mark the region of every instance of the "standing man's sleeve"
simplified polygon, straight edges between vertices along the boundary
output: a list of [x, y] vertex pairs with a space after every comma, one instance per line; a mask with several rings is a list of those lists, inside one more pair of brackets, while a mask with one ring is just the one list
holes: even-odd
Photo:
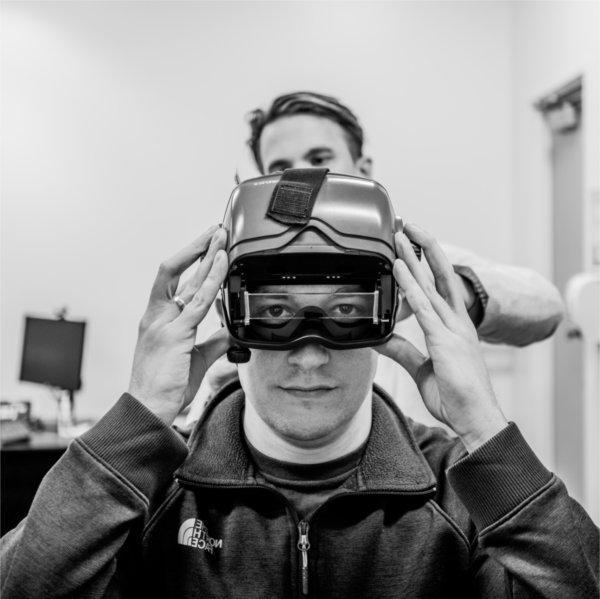
[[475, 528], [476, 535], [472, 542], [472, 580], [476, 596], [483, 598], [494, 597], [562, 599], [597, 599], [599, 595], [599, 531], [582, 507], [570, 497], [562, 481], [544, 467], [524, 439], [515, 424], [512, 423], [472, 453], [461, 459], [447, 470], [449, 482], [470, 516]]
[[544, 339], [552, 335], [562, 320], [564, 309], [563, 303], [558, 289], [541, 275], [531, 269], [494, 263], [456, 246], [442, 244], [443, 249], [458, 274], [470, 282], [477, 297], [483, 307], [483, 317], [477, 328], [480, 339], [489, 343], [500, 343], [521, 347]]
[[1, 595], [3, 599], [30, 598], [119, 596], [120, 586], [116, 581], [117, 555], [134, 529], [139, 530], [147, 517], [149, 507], [172, 480], [172, 474], [187, 456], [187, 447], [181, 437], [130, 395], [124, 394], [111, 410], [89, 431], [71, 443], [67, 451], [46, 476], [42, 482], [26, 519], [1, 539]]

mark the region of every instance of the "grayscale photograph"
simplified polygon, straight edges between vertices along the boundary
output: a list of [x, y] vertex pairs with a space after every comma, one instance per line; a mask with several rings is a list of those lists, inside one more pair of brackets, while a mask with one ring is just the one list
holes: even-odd
[[4, 599], [180, 598], [291, 599], [600, 599], [600, 0], [0, 0], [1, 393], [0, 398], [0, 596]]

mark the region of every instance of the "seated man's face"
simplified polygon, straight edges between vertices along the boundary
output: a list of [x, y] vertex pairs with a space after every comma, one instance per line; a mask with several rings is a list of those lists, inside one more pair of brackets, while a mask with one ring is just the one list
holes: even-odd
[[339, 124], [327, 118], [306, 114], [300, 114], [291, 116], [282, 117], [266, 125], [260, 137], [260, 155], [265, 174], [282, 171], [288, 168], [328, 168], [332, 172], [367, 177], [371, 177], [370, 160], [363, 157], [355, 161], [351, 154], [345, 132]]
[[[313, 447], [328, 443], [335, 439], [356, 413], [371, 389], [377, 365], [377, 354], [370, 348], [342, 350], [331, 350], [317, 343], [311, 343], [289, 350], [279, 351], [252, 349], [250, 362], [238, 365], [240, 381], [247, 397], [251, 401], [262, 420], [284, 439], [300, 446]], [[344, 317], [361, 307], [355, 307], [344, 298], [337, 305], [330, 299], [338, 287], [330, 285], [309, 286], [295, 285], [296, 305], [314, 304], [316, 300], [331, 314]], [[283, 302], [276, 296], [272, 296], [262, 309], [266, 316], [273, 318], [293, 312], [294, 302]], [[281, 288], [261, 288], [261, 292], [280, 292]]]

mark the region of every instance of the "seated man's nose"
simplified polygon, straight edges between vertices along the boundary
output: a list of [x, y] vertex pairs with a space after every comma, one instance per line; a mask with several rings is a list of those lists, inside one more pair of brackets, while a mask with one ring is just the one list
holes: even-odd
[[324, 346], [314, 343], [303, 345], [290, 351], [288, 355], [288, 362], [293, 365], [297, 366], [303, 370], [307, 370], [317, 368], [329, 362], [329, 351]]

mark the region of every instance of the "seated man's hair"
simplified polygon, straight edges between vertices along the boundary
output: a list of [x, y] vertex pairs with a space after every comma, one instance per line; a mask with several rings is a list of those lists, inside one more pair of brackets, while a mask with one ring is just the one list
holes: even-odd
[[259, 169], [263, 172], [263, 166], [260, 159], [260, 137], [265, 126], [279, 118], [300, 114], [307, 114], [327, 118], [339, 124], [345, 132], [351, 156], [355, 160], [361, 157], [364, 137], [363, 130], [355, 114], [346, 106], [333, 97], [313, 92], [301, 91], [282, 95], [274, 99], [267, 112], [259, 108], [249, 112], [248, 119], [251, 130], [251, 136], [248, 142]]

